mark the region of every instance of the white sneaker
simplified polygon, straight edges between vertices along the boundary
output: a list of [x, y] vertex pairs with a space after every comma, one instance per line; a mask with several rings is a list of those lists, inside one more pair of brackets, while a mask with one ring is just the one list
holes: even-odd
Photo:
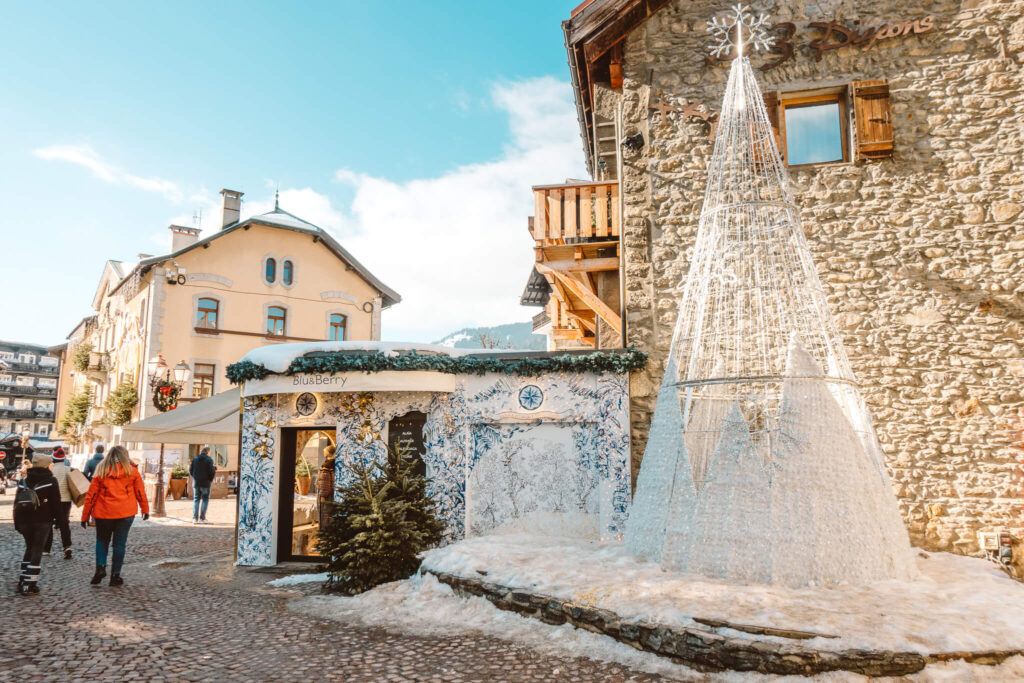
[[196, 518], [193, 518], [192, 520], [192, 524], [198, 524], [199, 522], [200, 521]]

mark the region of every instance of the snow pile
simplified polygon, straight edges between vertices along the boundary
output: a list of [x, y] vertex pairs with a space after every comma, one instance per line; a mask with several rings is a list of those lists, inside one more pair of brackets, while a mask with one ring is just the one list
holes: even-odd
[[[984, 560], [942, 553], [915, 553], [920, 577], [912, 581], [887, 580], [869, 584], [797, 588], [722, 580], [665, 571], [659, 564], [628, 554], [621, 544], [585, 540], [524, 535], [497, 535], [474, 538], [426, 553], [422, 568], [491, 582], [608, 609], [621, 616], [672, 626], [692, 626], [694, 617], [839, 636], [799, 641], [810, 648], [837, 650], [859, 648], [930, 653], [1024, 648], [1024, 585], [1015, 582]], [[737, 631], [736, 637], [750, 637]]]
[[293, 585], [309, 583], [322, 583], [326, 582], [329, 576], [327, 572], [321, 573], [310, 573], [289, 575], [269, 581], [268, 585], [276, 587], [283, 587]]
[[288, 608], [294, 612], [356, 625], [383, 628], [396, 632], [422, 636], [451, 636], [482, 635], [513, 642], [554, 657], [586, 657], [591, 659], [618, 663], [638, 670], [684, 680], [693, 680], [693, 670], [649, 653], [641, 652], [607, 637], [577, 629], [569, 625], [553, 626], [509, 612], [500, 610], [483, 598], [459, 598], [450, 588], [429, 575], [383, 585], [354, 597], [317, 595], [289, 601]]

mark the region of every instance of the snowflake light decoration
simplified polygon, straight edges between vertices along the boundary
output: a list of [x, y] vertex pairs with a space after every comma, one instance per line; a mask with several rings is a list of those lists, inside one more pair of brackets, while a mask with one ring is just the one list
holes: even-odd
[[717, 58], [722, 58], [728, 55], [734, 45], [738, 45], [740, 57], [744, 54], [744, 44], [751, 45], [755, 50], [768, 51], [775, 41], [769, 34], [770, 26], [767, 14], [754, 15], [745, 5], [738, 4], [733, 6], [725, 16], [712, 18], [707, 29], [712, 34], [712, 42], [709, 48], [710, 53]]

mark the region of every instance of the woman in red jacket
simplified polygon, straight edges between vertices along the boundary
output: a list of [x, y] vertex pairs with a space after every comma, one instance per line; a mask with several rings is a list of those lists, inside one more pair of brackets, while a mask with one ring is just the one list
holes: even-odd
[[84, 501], [81, 525], [86, 528], [91, 515], [96, 521], [96, 571], [91, 580], [91, 585], [98, 585], [106, 575], [107, 552], [113, 539], [113, 554], [110, 586], [124, 585], [120, 575], [125, 553], [127, 537], [137, 511], [141, 508], [143, 520], [149, 519], [149, 508], [142, 477], [130, 460], [126, 449], [119, 445], [113, 447], [97, 467]]

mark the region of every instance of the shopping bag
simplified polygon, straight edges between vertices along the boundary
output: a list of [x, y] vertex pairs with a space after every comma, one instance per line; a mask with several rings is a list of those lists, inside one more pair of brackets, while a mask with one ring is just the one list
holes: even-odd
[[83, 503], [90, 484], [89, 480], [85, 476], [81, 471], [73, 469], [69, 472], [67, 480], [68, 488], [71, 494], [73, 503], [80, 508]]

